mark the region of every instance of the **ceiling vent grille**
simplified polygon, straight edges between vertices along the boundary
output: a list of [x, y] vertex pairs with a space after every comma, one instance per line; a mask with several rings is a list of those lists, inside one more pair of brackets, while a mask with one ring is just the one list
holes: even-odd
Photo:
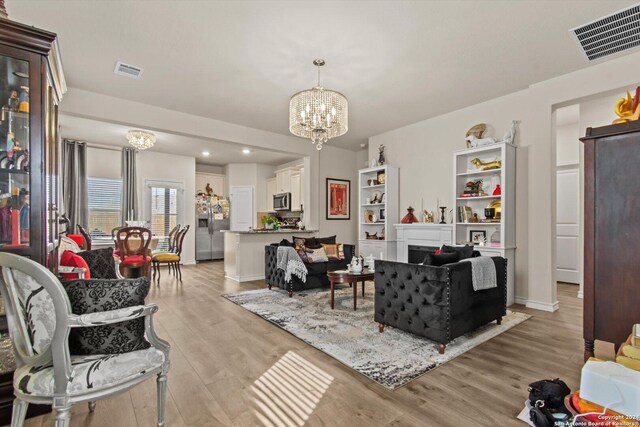
[[632, 7], [607, 16], [587, 24], [571, 30], [577, 42], [588, 61], [593, 61], [601, 58], [619, 53], [635, 47], [640, 46], [640, 5], [636, 5]]
[[115, 74], [124, 76], [136, 79], [140, 79], [143, 73], [143, 69], [135, 66], [118, 61], [116, 64], [114, 71]]

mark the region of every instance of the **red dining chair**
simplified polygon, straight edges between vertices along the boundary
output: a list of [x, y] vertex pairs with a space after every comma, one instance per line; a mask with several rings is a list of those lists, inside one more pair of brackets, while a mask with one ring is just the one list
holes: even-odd
[[142, 227], [124, 227], [115, 231], [116, 248], [119, 253], [121, 273], [125, 269], [139, 269], [142, 276], [150, 276], [150, 269], [151, 261], [150, 252], [148, 248], [151, 241], [152, 234], [150, 229]]

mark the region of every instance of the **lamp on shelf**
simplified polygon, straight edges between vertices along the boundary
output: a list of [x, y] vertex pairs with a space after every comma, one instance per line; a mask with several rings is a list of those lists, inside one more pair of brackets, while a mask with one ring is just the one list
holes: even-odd
[[156, 136], [151, 132], [146, 131], [142, 130], [129, 130], [127, 133], [127, 139], [130, 145], [139, 150], [144, 150], [153, 147], [156, 142]]
[[345, 96], [338, 92], [326, 89], [320, 86], [320, 67], [325, 66], [325, 60], [317, 59], [312, 62], [318, 68], [318, 81], [316, 87], [296, 93], [290, 98], [290, 132], [297, 136], [310, 139], [312, 143], [316, 145], [317, 150], [321, 150], [323, 145], [330, 139], [343, 135], [348, 131], [348, 102]]

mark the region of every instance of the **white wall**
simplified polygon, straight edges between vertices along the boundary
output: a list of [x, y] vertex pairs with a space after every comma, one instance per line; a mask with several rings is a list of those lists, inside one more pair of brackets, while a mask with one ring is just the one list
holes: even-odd
[[225, 172], [225, 167], [223, 166], [210, 165], [202, 164], [197, 164], [196, 162], [196, 172], [215, 174], [224, 174]]
[[87, 173], [89, 177], [117, 179], [121, 179], [121, 151], [117, 149], [103, 149], [89, 146], [87, 149]]
[[436, 198], [452, 202], [452, 152], [464, 148], [464, 133], [474, 124], [484, 122], [492, 125], [496, 130], [492, 136], [502, 137], [512, 119], [521, 120], [516, 143], [519, 147], [517, 151], [516, 242], [516, 300], [535, 308], [554, 310], [558, 308], [555, 280], [555, 171], [556, 149], [552, 130], [552, 114], [555, 107], [571, 104], [607, 92], [637, 84], [638, 76], [635, 70], [640, 62], [640, 53], [635, 53], [591, 66], [569, 74], [535, 84], [524, 90], [369, 138], [369, 157], [375, 156], [380, 143], [386, 144], [388, 164], [400, 167], [400, 210], [411, 204], [415, 206], [424, 198], [426, 208], [434, 208]]
[[[319, 219], [319, 231], [318, 236], [323, 237], [336, 234], [338, 242], [357, 245], [357, 218], [358, 214], [357, 195], [358, 195], [357, 170], [361, 168], [358, 163], [358, 156], [356, 152], [338, 148], [325, 144], [320, 152], [319, 185], [319, 201], [318, 205]], [[350, 181], [350, 220], [326, 220], [326, 178], [346, 179]]]
[[556, 159], [557, 165], [576, 164], [579, 162], [580, 156], [580, 145], [579, 137], [583, 136], [581, 132], [579, 120], [577, 120], [573, 123], [569, 123], [556, 127], [556, 147], [557, 145]]

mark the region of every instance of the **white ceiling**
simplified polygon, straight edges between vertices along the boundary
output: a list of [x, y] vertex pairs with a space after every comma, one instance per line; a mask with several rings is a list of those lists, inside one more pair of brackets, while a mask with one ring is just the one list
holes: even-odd
[[[261, 163], [273, 165], [280, 165], [295, 160], [301, 157], [289, 153], [245, 147], [233, 143], [208, 139], [201, 139], [168, 133], [154, 131], [157, 141], [152, 150], [160, 152], [195, 157], [198, 164], [221, 165], [232, 163]], [[131, 127], [83, 118], [61, 115], [60, 117], [61, 133], [65, 138], [86, 141], [97, 144], [127, 147], [126, 133]], [[251, 152], [247, 155], [242, 152], [242, 148], [250, 148]], [[202, 151], [210, 151], [210, 156], [203, 156]]]
[[[350, 101], [349, 133], [334, 141], [334, 145], [355, 149], [370, 136], [525, 88], [529, 85], [588, 66], [567, 30], [633, 4], [636, 0], [578, 1], [565, 0], [475, 1], [454, 0], [394, 1], [187, 1], [6, 0], [10, 18], [59, 33], [66, 78], [70, 86], [288, 135], [288, 100], [292, 94], [315, 84], [316, 72], [311, 63], [316, 56], [327, 60], [322, 77], [323, 86], [343, 92]], [[112, 74], [117, 60], [145, 68], [140, 82]]]

